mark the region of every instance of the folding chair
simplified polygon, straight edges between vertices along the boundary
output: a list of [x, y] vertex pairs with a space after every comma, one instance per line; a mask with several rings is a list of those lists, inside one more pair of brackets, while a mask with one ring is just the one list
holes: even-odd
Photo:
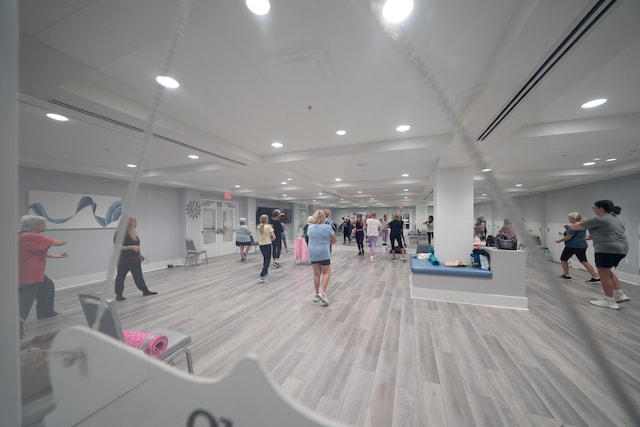
[[[99, 331], [120, 341], [125, 342], [121, 326], [113, 300], [107, 300], [105, 303], [100, 297], [89, 294], [80, 294], [78, 295], [86, 320], [91, 328], [95, 324], [99, 305], [103, 304], [104, 310], [102, 315], [102, 319], [98, 327]], [[164, 334], [168, 339], [168, 345], [166, 350], [158, 359], [168, 362], [171, 362], [182, 351], [185, 355], [189, 373], [193, 373], [192, 354], [187, 346], [191, 343], [191, 336], [185, 333], [174, 330], [163, 328], [155, 328], [147, 332], [153, 335]]]
[[197, 250], [194, 243], [192, 239], [188, 238], [185, 239], [187, 252], [184, 265], [187, 265], [188, 259], [193, 256], [197, 266], [200, 255], [204, 254], [207, 265], [208, 263], [208, 258], [206, 250]]

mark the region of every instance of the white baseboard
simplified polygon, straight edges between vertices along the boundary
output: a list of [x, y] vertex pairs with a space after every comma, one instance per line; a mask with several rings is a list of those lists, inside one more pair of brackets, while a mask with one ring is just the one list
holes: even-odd
[[514, 309], [524, 310], [528, 310], [528, 298], [502, 295], [488, 294], [454, 291], [421, 287], [414, 287], [412, 281], [412, 275], [409, 276], [410, 283], [411, 297], [417, 299], [422, 299], [446, 302], [486, 306], [490, 307]]
[[[105, 281], [107, 277], [107, 271], [89, 274], [54, 280], [56, 290], [57, 289], [64, 289], [87, 285], [90, 284], [99, 283]], [[179, 260], [171, 260], [145, 264], [144, 262], [142, 265], [143, 272], [147, 272], [166, 269], [169, 264], [182, 266], [184, 259]]]

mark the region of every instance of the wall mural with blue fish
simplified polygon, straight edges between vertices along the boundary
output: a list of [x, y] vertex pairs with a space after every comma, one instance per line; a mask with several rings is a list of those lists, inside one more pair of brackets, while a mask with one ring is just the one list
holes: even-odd
[[35, 190], [29, 190], [29, 213], [39, 215], [47, 219], [47, 229], [76, 229], [99, 228], [116, 228], [121, 215], [121, 198], [108, 196], [78, 194]]

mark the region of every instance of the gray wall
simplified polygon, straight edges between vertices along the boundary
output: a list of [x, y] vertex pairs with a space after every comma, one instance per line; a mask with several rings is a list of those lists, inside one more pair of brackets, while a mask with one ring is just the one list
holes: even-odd
[[[143, 185], [138, 189], [136, 199], [130, 214], [138, 218], [138, 230], [141, 240], [142, 252], [146, 258], [145, 264], [168, 261], [184, 257], [184, 233], [182, 229], [183, 206], [180, 189]], [[47, 263], [47, 275], [54, 280], [99, 273], [107, 270], [113, 246], [114, 229], [80, 229], [76, 230], [50, 230], [45, 233], [52, 238], [66, 241], [67, 245], [60, 248], [52, 248], [52, 252], [67, 251], [70, 256], [64, 259], [50, 259]], [[29, 189], [96, 195], [123, 197], [129, 184], [122, 181], [84, 176], [26, 168], [20, 168], [19, 173], [18, 207], [21, 215], [28, 212], [28, 193]]]

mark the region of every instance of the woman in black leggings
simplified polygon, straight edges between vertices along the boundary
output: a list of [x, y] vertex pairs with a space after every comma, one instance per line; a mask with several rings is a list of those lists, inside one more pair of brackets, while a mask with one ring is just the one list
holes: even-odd
[[358, 255], [363, 257], [364, 253], [364, 236], [365, 224], [362, 218], [362, 214], [357, 214], [355, 225], [355, 234], [356, 240], [358, 247]]
[[[404, 225], [400, 213], [393, 213], [393, 221], [389, 222], [390, 234], [390, 243], [392, 248], [400, 247], [398, 248], [401, 249], [405, 247], [403, 243], [403, 231]], [[397, 245], [393, 242], [397, 240]]]

